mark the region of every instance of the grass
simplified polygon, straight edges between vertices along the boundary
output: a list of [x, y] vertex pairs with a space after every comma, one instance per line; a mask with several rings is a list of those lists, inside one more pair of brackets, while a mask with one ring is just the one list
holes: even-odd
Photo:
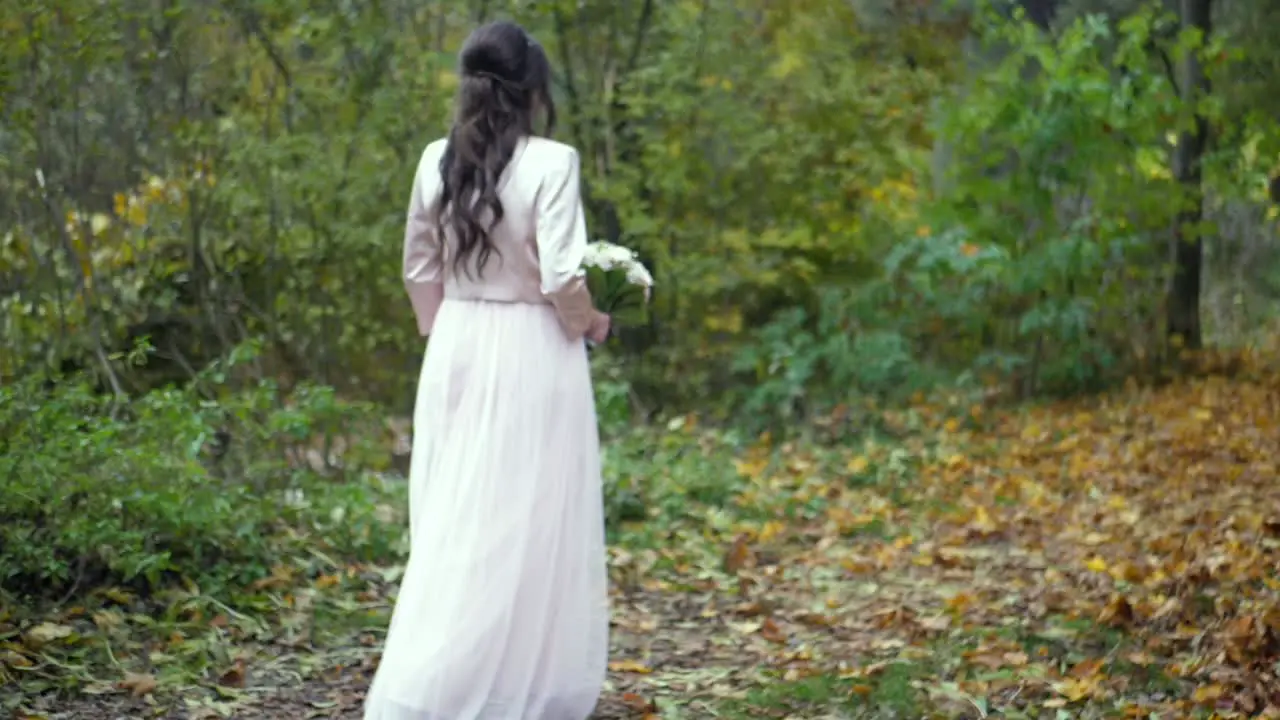
[[866, 682], [827, 674], [796, 680], [779, 679], [770, 684], [748, 690], [744, 699], [730, 701], [717, 711], [717, 717], [733, 720], [750, 720], [754, 718], [776, 718], [799, 717], [815, 719], [824, 718], [898, 717], [902, 718], [917, 717], [919, 712], [919, 693], [913, 686], [913, 680], [921, 674], [920, 669], [908, 663], [893, 663], [878, 677]]

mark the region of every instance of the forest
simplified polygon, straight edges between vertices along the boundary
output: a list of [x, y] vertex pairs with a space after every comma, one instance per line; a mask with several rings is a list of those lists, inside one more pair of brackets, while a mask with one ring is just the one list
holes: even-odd
[[421, 149], [448, 131], [460, 43], [479, 22], [502, 17], [522, 23], [549, 50], [561, 119], [555, 137], [579, 150], [591, 237], [634, 248], [656, 278], [649, 318], [591, 353], [603, 453], [613, 621], [609, 678], [596, 716], [602, 720], [921, 718], [1280, 718], [1280, 51], [1272, 43], [1280, 0], [94, 0], [0, 0], [0, 711], [16, 718], [358, 718], [406, 560], [409, 423], [423, 350], [399, 274], [406, 202]]

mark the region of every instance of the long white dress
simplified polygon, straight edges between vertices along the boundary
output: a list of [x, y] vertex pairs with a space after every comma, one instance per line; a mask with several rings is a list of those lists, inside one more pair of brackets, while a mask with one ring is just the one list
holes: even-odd
[[586, 720], [597, 703], [607, 666], [608, 605], [600, 461], [595, 409], [583, 336], [592, 304], [579, 268], [587, 240], [579, 187], [579, 159], [573, 148], [545, 139], [522, 140], [498, 186], [506, 216], [491, 234], [497, 249], [482, 274], [453, 272], [449, 241], [437, 237], [433, 215], [442, 188], [438, 167], [446, 141], [431, 143], [422, 155], [411, 196], [405, 243], [405, 277], [421, 333], [430, 336], [417, 391], [409, 484], [411, 553], [398, 596], [382, 658], [365, 703], [364, 720]]

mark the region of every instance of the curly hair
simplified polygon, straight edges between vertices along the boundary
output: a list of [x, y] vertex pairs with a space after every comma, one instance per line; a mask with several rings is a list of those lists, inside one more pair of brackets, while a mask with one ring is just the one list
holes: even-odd
[[556, 113], [550, 90], [551, 70], [546, 52], [520, 25], [505, 21], [488, 23], [473, 31], [459, 53], [460, 84], [453, 123], [439, 167], [443, 188], [437, 220], [441, 238], [449, 228], [456, 242], [454, 269], [469, 272], [466, 264], [474, 253], [480, 274], [495, 250], [489, 233], [505, 215], [497, 186], [521, 139], [533, 134], [535, 115], [540, 109], [545, 115], [545, 134], [554, 128]]

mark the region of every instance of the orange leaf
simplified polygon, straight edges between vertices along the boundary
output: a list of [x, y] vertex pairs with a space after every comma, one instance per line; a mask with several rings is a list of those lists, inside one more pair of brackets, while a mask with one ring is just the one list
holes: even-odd
[[785, 644], [787, 641], [787, 635], [777, 624], [772, 618], [767, 618], [759, 630], [762, 637], [771, 642], [778, 644]]
[[656, 712], [657, 708], [655, 704], [638, 693], [630, 692], [626, 692], [621, 697], [622, 702], [628, 707], [636, 711], [648, 713]]
[[727, 573], [737, 573], [744, 569], [755, 566], [755, 555], [750, 546], [747, 534], [743, 533], [737, 536], [732, 545], [726, 552], [724, 558], [724, 568]]

